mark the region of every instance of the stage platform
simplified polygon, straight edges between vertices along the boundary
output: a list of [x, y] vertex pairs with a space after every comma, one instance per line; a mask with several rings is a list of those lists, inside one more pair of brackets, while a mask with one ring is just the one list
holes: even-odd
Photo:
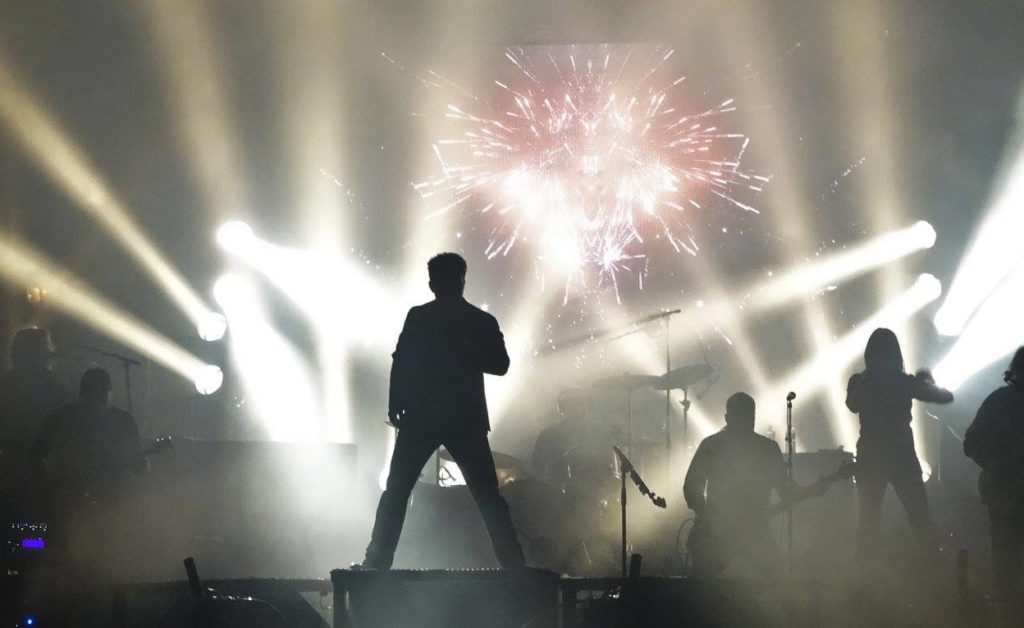
[[816, 582], [788, 582], [769, 584], [744, 581], [697, 581], [676, 577], [639, 578], [628, 582], [618, 578], [569, 578], [541, 569], [528, 569], [515, 575], [501, 570], [414, 570], [370, 571], [339, 569], [330, 573], [334, 588], [334, 628], [389, 628], [401, 626], [440, 627], [510, 626], [551, 627], [671, 626], [686, 625], [715, 626], [779, 626], [813, 628], [821, 625], [821, 584]]

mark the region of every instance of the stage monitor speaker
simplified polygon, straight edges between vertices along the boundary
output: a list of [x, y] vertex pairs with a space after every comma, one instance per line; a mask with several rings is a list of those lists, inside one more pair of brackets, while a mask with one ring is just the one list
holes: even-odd
[[499, 570], [394, 570], [390, 571], [334, 570], [331, 574], [334, 587], [334, 626], [348, 628], [392, 628], [414, 626], [421, 628], [473, 628], [484, 626], [496, 628], [529, 626], [537, 628], [555, 628], [558, 624], [558, 574], [543, 569], [527, 569], [516, 573]]
[[292, 628], [325, 628], [329, 625], [325, 609], [330, 586], [326, 580], [277, 579], [204, 580], [203, 589], [210, 588], [216, 597], [200, 600], [185, 581], [123, 584], [114, 588], [113, 605], [110, 624], [116, 628], [152, 627], [171, 628], [184, 628], [196, 625], [197, 618], [206, 618], [202, 625], [233, 626], [288, 626]]

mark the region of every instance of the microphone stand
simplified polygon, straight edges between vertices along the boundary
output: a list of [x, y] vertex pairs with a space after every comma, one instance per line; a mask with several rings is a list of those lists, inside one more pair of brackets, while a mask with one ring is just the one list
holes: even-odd
[[[793, 459], [795, 447], [792, 418], [793, 399], [795, 399], [795, 393], [791, 392], [786, 397], [787, 405], [786, 434], [785, 438], [787, 450], [786, 473], [786, 477], [790, 484], [793, 482]], [[793, 513], [791, 508], [786, 510], [787, 540], [787, 551], [788, 573], [791, 581], [793, 577]]]
[[621, 515], [621, 559], [622, 577], [626, 579], [628, 572], [627, 536], [627, 500], [626, 479], [627, 473], [642, 495], [648, 496], [654, 504], [660, 508], [666, 508], [667, 504], [664, 498], [657, 495], [649, 489], [628, 458], [617, 446], [613, 446], [613, 450], [618, 459], [621, 484], [620, 493]]

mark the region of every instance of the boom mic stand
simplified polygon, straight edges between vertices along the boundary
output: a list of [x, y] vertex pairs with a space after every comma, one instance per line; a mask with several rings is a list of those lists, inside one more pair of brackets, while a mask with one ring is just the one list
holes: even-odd
[[627, 530], [627, 500], [626, 479], [627, 473], [642, 495], [648, 496], [657, 507], [665, 509], [667, 505], [665, 499], [657, 495], [649, 489], [630, 461], [617, 446], [613, 446], [614, 452], [618, 459], [621, 484], [620, 502], [621, 506], [621, 546], [622, 578], [628, 577]]

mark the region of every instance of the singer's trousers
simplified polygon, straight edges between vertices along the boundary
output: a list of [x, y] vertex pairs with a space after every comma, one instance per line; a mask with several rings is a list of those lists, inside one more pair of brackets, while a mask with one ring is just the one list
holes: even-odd
[[363, 566], [379, 569], [387, 569], [391, 567], [405, 518], [409, 497], [423, 467], [437, 448], [442, 445], [446, 447], [461, 470], [470, 491], [479, 509], [491, 540], [495, 555], [504, 569], [522, 568], [525, 563], [523, 552], [513, 527], [507, 503], [499, 493], [493, 456], [484, 429], [445, 432], [404, 428], [398, 431], [385, 491], [381, 496], [376, 513], [376, 519]]

